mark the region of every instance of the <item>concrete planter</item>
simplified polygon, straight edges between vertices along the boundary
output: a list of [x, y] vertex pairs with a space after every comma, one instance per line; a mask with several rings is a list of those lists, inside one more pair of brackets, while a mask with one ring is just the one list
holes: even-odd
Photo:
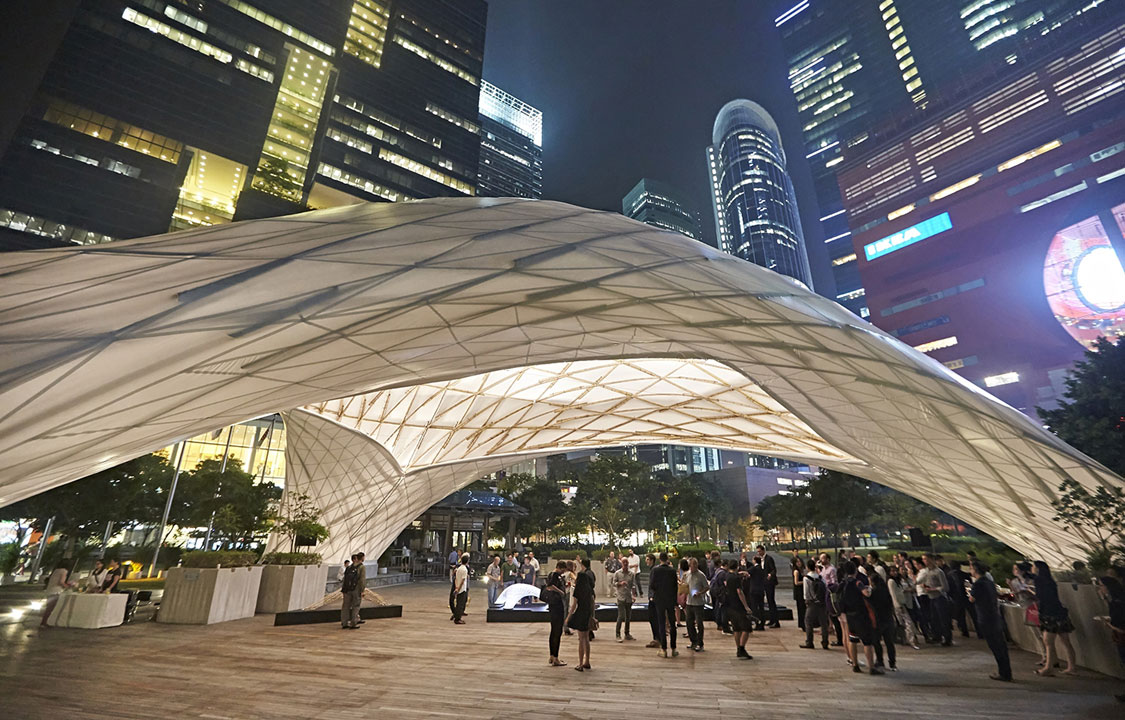
[[326, 581], [328, 574], [328, 566], [324, 564], [315, 565], [263, 565], [262, 579], [257, 594], [256, 613], [277, 613], [303, 609], [322, 599], [325, 594]]
[[255, 614], [262, 575], [262, 566], [225, 568], [192, 568], [176, 567], [168, 570], [164, 592], [157, 620], [164, 623], [183, 624], [209, 624], [250, 617]]

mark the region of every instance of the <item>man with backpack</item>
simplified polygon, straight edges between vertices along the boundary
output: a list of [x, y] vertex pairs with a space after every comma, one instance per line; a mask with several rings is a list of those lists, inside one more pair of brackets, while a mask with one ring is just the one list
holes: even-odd
[[713, 618], [719, 630], [725, 634], [732, 634], [725, 617], [727, 570], [724, 566], [721, 558], [713, 556], [712, 560], [715, 564], [715, 569], [710, 582], [710, 594], [713, 611]]
[[815, 563], [809, 563], [807, 572], [802, 581], [806, 608], [804, 623], [806, 634], [806, 641], [802, 648], [813, 649], [813, 632], [815, 627], [819, 625], [821, 633], [821, 647], [827, 650], [829, 646], [829, 620], [827, 608], [827, 585], [818, 572]]
[[341, 587], [342, 597], [341, 620], [343, 629], [358, 629], [360, 622], [359, 614], [363, 590], [366, 584], [365, 569], [363, 562], [364, 553], [357, 553], [352, 555], [350, 564], [344, 572]]

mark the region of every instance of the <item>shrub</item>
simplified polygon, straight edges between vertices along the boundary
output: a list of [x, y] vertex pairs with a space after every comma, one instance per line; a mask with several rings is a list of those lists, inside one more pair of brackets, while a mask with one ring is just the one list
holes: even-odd
[[320, 564], [322, 559], [319, 553], [303, 552], [273, 552], [265, 555], [262, 560], [262, 564], [271, 565], [313, 565]]
[[559, 560], [573, 560], [577, 555], [585, 558], [589, 558], [589, 553], [582, 549], [558, 549], [551, 552], [549, 558], [553, 561], [557, 562]]
[[13, 573], [19, 564], [20, 554], [20, 546], [14, 542], [0, 545], [0, 574], [9, 575]]
[[196, 568], [233, 567], [250, 566], [256, 564], [257, 556], [255, 552], [241, 551], [191, 551], [183, 553], [182, 562], [183, 567]]

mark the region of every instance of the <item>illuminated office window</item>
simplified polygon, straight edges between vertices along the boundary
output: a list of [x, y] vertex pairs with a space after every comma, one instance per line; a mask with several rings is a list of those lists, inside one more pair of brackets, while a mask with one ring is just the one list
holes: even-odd
[[379, 154], [379, 159], [386, 161], [409, 171], [457, 190], [467, 195], [475, 195], [475, 188], [472, 184], [435, 170], [424, 164], [380, 147]]
[[373, 0], [354, 0], [344, 45], [344, 51], [377, 68], [381, 65], [383, 50], [388, 26], [389, 12], [385, 6]]
[[187, 174], [179, 192], [179, 198], [170, 229], [175, 230], [225, 223], [232, 220], [239, 195], [247, 174], [246, 166], [223, 157], [194, 148], [189, 148], [192, 154]]
[[396, 34], [393, 39], [395, 43], [408, 50], [416, 55], [429, 61], [444, 70], [474, 85], [479, 85], [480, 80], [476, 76], [443, 58], [418, 45], [400, 34]]
[[932, 352], [941, 349], [952, 347], [958, 345], [958, 340], [956, 336], [947, 337], [913, 346], [915, 350], [925, 353]]
[[183, 148], [182, 144], [169, 138], [126, 123], [68, 102], [49, 98], [47, 109], [43, 116], [44, 120], [63, 127], [155, 157], [173, 164], [177, 163]]
[[1019, 374], [1013, 371], [982, 378], [986, 387], [993, 387], [1011, 384], [1019, 382]]

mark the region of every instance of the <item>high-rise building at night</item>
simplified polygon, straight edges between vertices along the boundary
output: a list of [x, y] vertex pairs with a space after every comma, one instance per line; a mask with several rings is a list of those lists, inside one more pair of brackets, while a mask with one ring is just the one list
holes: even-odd
[[28, 64], [27, 77], [42, 78], [0, 112], [14, 128], [0, 152], [0, 223], [7, 247], [100, 242], [367, 200], [395, 200], [476, 193], [480, 138], [476, 126], [487, 9], [484, 0], [270, 0], [218, 0], [191, 4], [158, 0], [74, 0], [52, 5], [65, 32]]
[[960, 96], [1018, 72], [1048, 47], [1061, 47], [1070, 35], [1101, 24], [1115, 11], [1103, 0], [859, 0], [850, 3], [831, 0], [802, 0], [778, 4], [776, 19], [789, 69], [789, 82], [796, 102], [820, 211], [821, 226], [837, 286], [837, 301], [866, 318], [869, 309], [852, 250], [852, 226], [835, 175], [846, 154], [865, 151], [863, 146], [891, 126], [927, 115], [940, 96]]
[[838, 166], [843, 202], [853, 229], [847, 247], [865, 289], [871, 322], [1013, 406], [1029, 413], [1058, 402], [1069, 370], [1096, 338], [1125, 339], [1125, 150], [1125, 13], [1118, 12], [1115, 20], [1071, 27], [1038, 40], [1051, 42], [1033, 61], [1027, 53], [1014, 73], [959, 96], [932, 101], [925, 115], [895, 126], [846, 151]]
[[658, 228], [680, 233], [694, 239], [702, 241], [703, 237], [698, 219], [695, 213], [689, 209], [689, 205], [678, 192], [666, 183], [643, 177], [625, 196], [622, 201], [622, 213], [631, 218]]
[[712, 145], [706, 149], [716, 233], [719, 248], [736, 256], [793, 278], [811, 287], [811, 275], [793, 186], [786, 167], [786, 159], [777, 125], [765, 109], [750, 100], [739, 99], [727, 103], [720, 111], [714, 123]]
[[478, 175], [478, 195], [493, 197], [523, 197], [536, 199], [542, 197], [542, 112], [512, 95], [486, 81], [482, 81], [479, 101], [480, 153]]

